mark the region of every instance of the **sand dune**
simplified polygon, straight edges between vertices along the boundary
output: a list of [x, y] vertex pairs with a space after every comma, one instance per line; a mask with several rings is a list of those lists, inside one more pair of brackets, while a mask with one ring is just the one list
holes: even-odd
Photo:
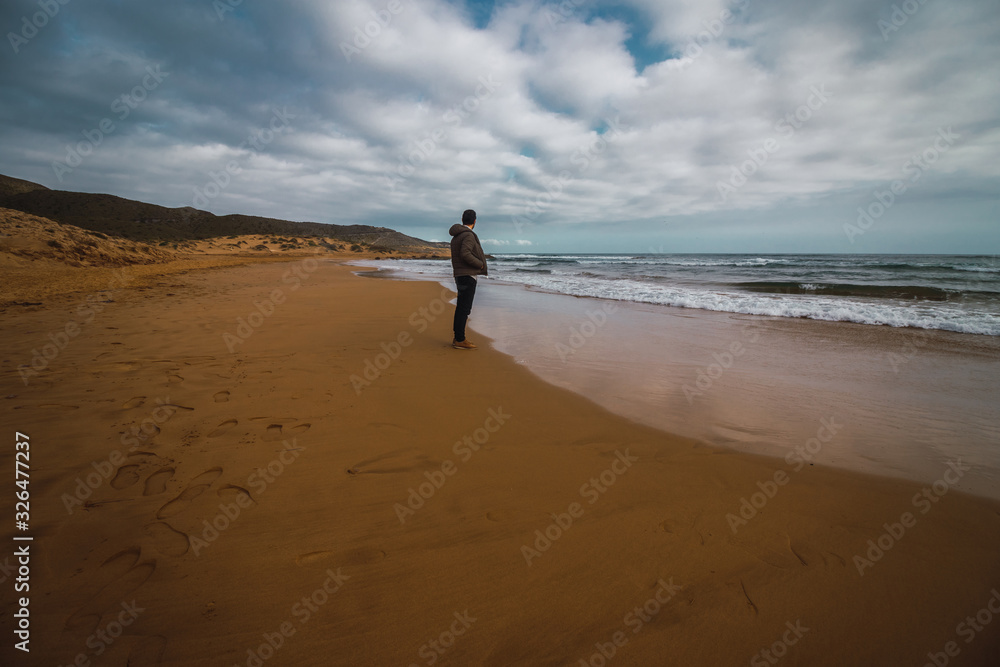
[[266, 261], [286, 261], [306, 258], [381, 258], [434, 257], [443, 255], [441, 248], [417, 247], [402, 249], [376, 248], [328, 237], [287, 236], [268, 234], [257, 234], [196, 240], [144, 242], [115, 237], [15, 210], [0, 208], [0, 269], [3, 279], [3, 290], [0, 294], [0, 305], [43, 302], [53, 295], [75, 293], [111, 293], [124, 286], [138, 287], [159, 284], [163, 276], [197, 270]]

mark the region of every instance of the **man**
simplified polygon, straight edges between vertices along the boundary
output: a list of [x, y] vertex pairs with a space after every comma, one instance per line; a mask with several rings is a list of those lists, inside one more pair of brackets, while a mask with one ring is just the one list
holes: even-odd
[[476, 223], [476, 211], [467, 209], [462, 216], [462, 224], [455, 224], [450, 228], [451, 242], [451, 258], [458, 294], [453, 326], [454, 334], [453, 347], [457, 349], [476, 349], [475, 345], [466, 340], [465, 331], [467, 320], [471, 311], [477, 284], [476, 275], [487, 275], [487, 268], [485, 254], [478, 238], [473, 230]]

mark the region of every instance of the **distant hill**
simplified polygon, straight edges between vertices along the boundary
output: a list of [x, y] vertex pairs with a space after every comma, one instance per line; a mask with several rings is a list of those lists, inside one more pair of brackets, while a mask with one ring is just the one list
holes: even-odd
[[287, 235], [302, 237], [331, 237], [352, 243], [364, 243], [375, 249], [407, 250], [421, 248], [446, 248], [449, 244], [424, 241], [387, 228], [364, 225], [341, 225], [310, 222], [297, 222], [237, 214], [220, 216], [190, 207], [169, 208], [109, 195], [52, 190], [31, 182], [0, 175], [0, 206], [47, 218], [62, 223], [122, 238], [143, 242], [200, 240], [221, 237], [256, 234]]
[[44, 186], [27, 181], [6, 176], [0, 175], [0, 200], [13, 195], [29, 192], [36, 190], [43, 190], [48, 191], [49, 189]]

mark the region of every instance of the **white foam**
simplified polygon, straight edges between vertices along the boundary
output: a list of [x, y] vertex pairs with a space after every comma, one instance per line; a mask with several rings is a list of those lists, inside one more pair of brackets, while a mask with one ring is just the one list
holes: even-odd
[[[518, 272], [494, 268], [492, 278], [542, 290], [570, 295], [744, 314], [860, 323], [864, 324], [935, 329], [974, 334], [1000, 335], [1000, 315], [980, 310], [959, 307], [954, 304], [822, 296], [809, 294], [772, 294], [750, 293], [704, 287], [666, 285], [621, 276], [613, 277], [583, 276], [555, 271], [551, 275], [535, 272]], [[449, 262], [420, 260], [401, 261], [361, 261], [353, 263], [387, 269], [394, 269], [440, 279], [451, 277], [451, 266]], [[815, 285], [803, 284], [803, 289], [813, 289]]]
[[599, 278], [579, 279], [567, 276], [524, 275], [516, 277], [515, 281], [545, 290], [575, 295], [744, 314], [850, 322], [866, 324], [946, 330], [965, 333], [1000, 335], [1000, 316], [991, 313], [923, 304], [919, 305], [838, 297], [834, 298], [808, 295], [780, 295], [701, 290], [675, 286], [667, 287], [631, 280], [610, 280]]

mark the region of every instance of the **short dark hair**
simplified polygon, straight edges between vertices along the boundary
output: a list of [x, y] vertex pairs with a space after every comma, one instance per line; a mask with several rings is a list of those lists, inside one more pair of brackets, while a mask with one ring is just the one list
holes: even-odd
[[467, 226], [468, 226], [476, 222], [477, 217], [475, 211], [471, 209], [463, 211], [462, 219], [462, 223]]

